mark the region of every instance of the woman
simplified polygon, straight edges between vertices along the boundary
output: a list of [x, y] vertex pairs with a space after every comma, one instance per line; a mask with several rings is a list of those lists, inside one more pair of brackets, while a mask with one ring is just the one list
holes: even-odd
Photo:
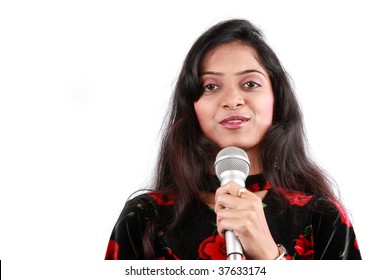
[[[157, 166], [155, 183], [152, 190], [128, 200], [114, 228], [107, 248], [106, 259], [226, 259], [225, 231], [232, 231], [240, 239], [245, 259], [361, 259], [353, 228], [343, 208], [332, 190], [332, 186], [324, 173], [307, 155], [301, 112], [286, 73], [274, 53], [265, 42], [260, 31], [247, 20], [229, 20], [211, 27], [194, 43], [185, 60], [173, 95], [169, 118], [162, 140]], [[238, 147], [246, 151], [251, 163], [250, 171], [245, 183], [247, 191], [243, 191], [239, 185], [233, 182], [220, 186], [213, 167], [217, 153], [222, 149], [229, 146]]]

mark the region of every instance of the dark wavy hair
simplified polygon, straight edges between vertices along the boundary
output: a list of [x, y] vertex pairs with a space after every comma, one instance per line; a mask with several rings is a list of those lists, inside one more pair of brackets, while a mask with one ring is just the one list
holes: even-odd
[[[210, 174], [218, 148], [204, 137], [199, 125], [194, 108], [194, 104], [200, 97], [202, 93], [199, 76], [203, 60], [206, 54], [220, 45], [238, 41], [255, 49], [261, 64], [266, 70], [271, 80], [274, 98], [273, 123], [261, 141], [259, 155], [265, 178], [275, 189], [282, 188], [289, 190], [295, 190], [314, 195], [324, 195], [336, 200], [332, 185], [325, 172], [313, 162], [308, 154], [301, 111], [290, 82], [289, 77], [274, 52], [267, 44], [261, 31], [247, 20], [235, 19], [221, 22], [211, 27], [197, 39], [187, 54], [180, 73], [172, 96], [169, 113], [166, 120], [157, 165], [154, 190], [164, 194], [174, 194], [176, 201], [172, 216], [165, 226], [172, 228], [177, 228], [184, 222], [186, 217], [196, 212], [201, 202], [199, 192], [204, 191], [213, 192], [219, 185], [219, 181], [213, 180]], [[145, 236], [144, 245], [151, 249], [150, 236]], [[145, 257], [152, 257], [146, 250]]]

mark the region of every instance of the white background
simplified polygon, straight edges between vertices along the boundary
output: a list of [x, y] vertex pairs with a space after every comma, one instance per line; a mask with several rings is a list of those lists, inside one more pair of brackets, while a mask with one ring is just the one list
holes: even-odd
[[385, 1], [226, 1], [117, 1], [113, 0], [45, 1], [13, 1], [0, 1], [0, 257], [5, 279], [20, 279], [30, 276], [35, 279], [68, 279], [77, 272], [91, 279], [100, 279], [96, 270], [105, 265], [103, 260], [110, 233], [127, 197], [136, 189], [147, 185], [154, 166], [160, 128], [171, 93], [185, 55], [196, 38], [211, 25], [223, 20], [236, 17], [249, 19], [264, 31], [266, 38], [291, 76], [303, 110], [308, 139], [314, 156], [338, 183], [343, 201], [350, 212], [365, 262], [377, 263], [389, 255], [386, 192], [389, 187], [389, 157], [388, 112], [390, 45], [388, 40], [390, 23]]

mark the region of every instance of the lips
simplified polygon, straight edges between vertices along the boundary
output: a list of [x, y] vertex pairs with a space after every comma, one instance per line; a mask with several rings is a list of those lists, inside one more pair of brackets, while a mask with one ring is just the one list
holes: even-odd
[[246, 125], [246, 123], [251, 119], [248, 117], [240, 115], [235, 115], [237, 116], [230, 116], [223, 119], [220, 123], [222, 125], [226, 128], [231, 129], [237, 129], [242, 127]]

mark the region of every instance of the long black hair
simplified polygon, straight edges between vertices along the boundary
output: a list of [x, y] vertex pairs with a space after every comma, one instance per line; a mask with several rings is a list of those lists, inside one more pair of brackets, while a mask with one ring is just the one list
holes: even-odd
[[308, 154], [301, 111], [288, 76], [274, 52], [265, 41], [262, 32], [247, 20], [235, 19], [222, 22], [213, 26], [200, 36], [191, 47], [185, 59], [172, 96], [169, 113], [166, 121], [157, 164], [154, 190], [163, 194], [173, 194], [176, 200], [174, 211], [171, 219], [166, 226], [173, 228], [178, 227], [190, 215], [195, 212], [201, 201], [199, 195], [200, 190], [212, 192], [218, 187], [218, 182], [211, 180], [210, 171], [214, 162], [218, 148], [204, 137], [201, 131], [194, 108], [194, 104], [200, 97], [202, 93], [199, 76], [203, 60], [206, 54], [220, 45], [238, 41], [255, 49], [262, 65], [266, 70], [270, 78], [274, 95], [274, 105], [272, 125], [263, 137], [260, 147], [259, 156], [265, 178], [275, 189], [282, 188], [289, 190], [295, 190], [314, 195], [323, 195], [336, 200], [332, 186], [325, 173], [320, 167], [313, 162]]

